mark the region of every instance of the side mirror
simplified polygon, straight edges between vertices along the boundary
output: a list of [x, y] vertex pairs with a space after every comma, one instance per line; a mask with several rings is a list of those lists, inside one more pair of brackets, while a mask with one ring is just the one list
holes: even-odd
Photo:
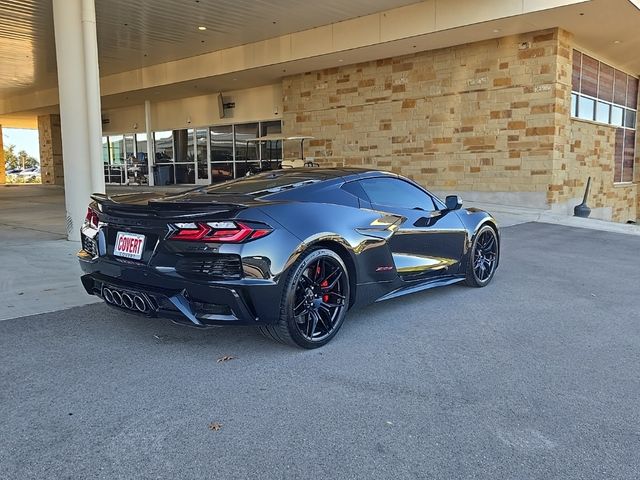
[[457, 195], [450, 195], [446, 197], [445, 202], [446, 206], [448, 210], [457, 210], [461, 208], [462, 206], [462, 199]]

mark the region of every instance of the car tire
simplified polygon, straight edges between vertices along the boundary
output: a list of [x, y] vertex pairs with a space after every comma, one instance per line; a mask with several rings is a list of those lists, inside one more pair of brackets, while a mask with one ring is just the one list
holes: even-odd
[[333, 251], [325, 248], [313, 248], [302, 254], [292, 266], [286, 280], [281, 301], [279, 318], [276, 324], [258, 327], [267, 338], [290, 345], [310, 349], [321, 347], [330, 341], [337, 333], [342, 325], [348, 309], [350, 297], [348, 269], [339, 255]]
[[478, 230], [474, 237], [471, 249], [468, 256], [467, 265], [465, 275], [465, 285], [479, 288], [484, 287], [490, 283], [494, 275], [499, 262], [500, 248], [498, 236], [496, 231], [491, 225], [485, 225]]

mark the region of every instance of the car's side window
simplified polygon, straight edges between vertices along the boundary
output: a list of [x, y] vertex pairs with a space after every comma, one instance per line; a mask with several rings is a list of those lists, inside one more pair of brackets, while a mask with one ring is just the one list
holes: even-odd
[[415, 186], [401, 179], [395, 178], [374, 178], [364, 179], [359, 182], [373, 205], [396, 207], [411, 209], [421, 209], [427, 211], [431, 211], [436, 210], [433, 200], [429, 195]]
[[370, 203], [370, 201], [363, 189], [359, 181], [353, 181], [344, 184], [341, 188], [345, 191], [349, 193], [359, 199], [361, 207], [365, 201], [365, 205]]

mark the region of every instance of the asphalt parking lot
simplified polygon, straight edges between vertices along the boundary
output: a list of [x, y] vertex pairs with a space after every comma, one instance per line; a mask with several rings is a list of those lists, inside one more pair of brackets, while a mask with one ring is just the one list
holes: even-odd
[[[483, 290], [452, 286], [378, 304], [352, 313], [337, 338], [321, 350], [303, 351], [274, 344], [251, 329], [231, 328], [200, 331], [122, 314], [99, 304], [0, 322], [0, 479], [48, 478], [201, 478], [224, 479], [258, 478], [631, 479], [640, 478], [640, 240], [635, 236], [531, 223], [504, 229], [502, 263], [493, 284]], [[236, 358], [218, 363], [223, 355]]]

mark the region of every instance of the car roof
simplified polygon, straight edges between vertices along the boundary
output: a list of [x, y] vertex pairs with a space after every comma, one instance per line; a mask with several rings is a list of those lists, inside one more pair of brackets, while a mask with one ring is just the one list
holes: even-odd
[[289, 168], [274, 170], [214, 185], [206, 189], [208, 193], [229, 193], [249, 195], [258, 197], [275, 193], [284, 190], [334, 181], [349, 181], [362, 178], [385, 175], [397, 177], [397, 175], [387, 172], [376, 170], [349, 167], [329, 168], [305, 167], [307, 168]]
[[353, 167], [339, 167], [329, 168], [306, 167], [302, 168], [285, 168], [262, 173], [257, 176], [299, 177], [304, 177], [309, 179], [322, 180], [356, 176], [357, 177], [370, 176], [371, 174], [380, 175], [395, 175], [388, 172], [378, 170]]

